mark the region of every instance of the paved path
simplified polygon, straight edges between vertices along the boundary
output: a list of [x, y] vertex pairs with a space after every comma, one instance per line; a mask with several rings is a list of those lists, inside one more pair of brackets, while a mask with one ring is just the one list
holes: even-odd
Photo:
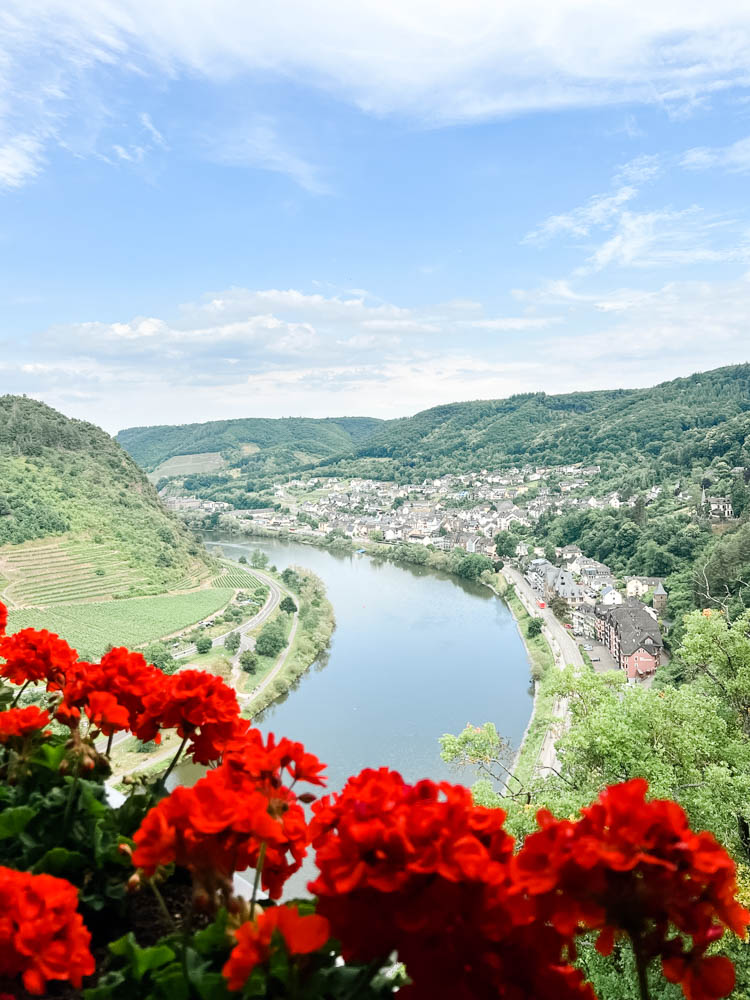
[[[576, 671], [583, 670], [585, 665], [579, 648], [569, 630], [564, 627], [549, 608], [540, 609], [538, 605], [539, 596], [518, 571], [506, 564], [501, 571], [508, 581], [514, 584], [517, 596], [531, 616], [541, 618], [543, 622], [543, 633], [550, 646], [556, 667], [561, 670], [571, 664]], [[547, 729], [535, 766], [536, 772], [544, 777], [560, 769], [555, 744], [567, 728], [569, 723], [567, 698], [558, 698], [554, 700], [553, 709], [554, 720]]]
[[[254, 568], [252, 572], [269, 587], [269, 597], [261, 610], [254, 617], [214, 640], [214, 645], [223, 645], [228, 635], [237, 631], [241, 637], [239, 650], [232, 658], [232, 678], [238, 702], [243, 706], [250, 702], [265, 690], [283, 668], [295, 638], [299, 617], [298, 612], [294, 612], [294, 619], [288, 641], [272, 670], [268, 673], [259, 686], [249, 693], [243, 693], [236, 689], [239, 678], [239, 655], [245, 649], [253, 649], [255, 640], [246, 634], [268, 619], [282, 599], [282, 590], [272, 576]], [[115, 734], [112, 745], [113, 749], [123, 742], [131, 738], [132, 734], [128, 731]], [[174, 751], [170, 750], [148, 758], [150, 764], [171, 756]], [[187, 657], [196, 651], [194, 645], [175, 656], [175, 659]], [[101, 738], [98, 742], [98, 749], [103, 750], [106, 746], [106, 738]], [[186, 669], [191, 665], [187, 664], [175, 671]]]

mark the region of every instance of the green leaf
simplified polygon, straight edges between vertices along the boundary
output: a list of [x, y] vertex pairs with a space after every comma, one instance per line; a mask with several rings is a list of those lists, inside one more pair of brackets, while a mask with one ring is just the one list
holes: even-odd
[[64, 742], [57, 743], [48, 741], [40, 745], [31, 759], [31, 762], [38, 765], [53, 771], [58, 771], [59, 767], [67, 752]]
[[140, 982], [147, 972], [167, 965], [175, 959], [175, 952], [166, 945], [160, 944], [144, 949], [138, 945], [132, 932], [110, 944], [108, 949], [114, 954], [127, 960], [136, 980]]
[[7, 808], [0, 812], [0, 840], [17, 836], [26, 826], [35, 815], [35, 810], [28, 806], [16, 806], [18, 807]]
[[227, 918], [227, 909], [221, 908], [214, 921], [204, 929], [195, 933], [193, 943], [199, 954], [208, 955], [215, 952], [227, 952], [233, 943], [226, 930]]
[[72, 851], [62, 847], [54, 847], [47, 851], [34, 865], [32, 869], [33, 874], [44, 873], [60, 877], [69, 877], [73, 874], [81, 871], [87, 867], [87, 860], [84, 855], [77, 851]]
[[155, 995], [162, 997], [166, 1000], [190, 1000], [190, 986], [185, 980], [182, 967], [176, 963], [172, 963], [161, 971], [156, 973], [153, 978], [158, 990]]

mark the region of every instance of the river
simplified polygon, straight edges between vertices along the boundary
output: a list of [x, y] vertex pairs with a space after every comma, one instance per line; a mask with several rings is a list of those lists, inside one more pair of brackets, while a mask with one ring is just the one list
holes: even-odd
[[526, 727], [532, 706], [528, 657], [512, 616], [504, 602], [483, 586], [418, 567], [405, 567], [286, 541], [229, 538], [213, 534], [208, 549], [220, 546], [227, 558], [249, 557], [254, 549], [261, 549], [279, 570], [295, 565], [309, 568], [323, 580], [338, 623], [327, 655], [302, 676], [286, 697], [268, 708], [258, 721], [259, 728], [300, 741], [328, 765], [328, 788], [339, 789], [348, 776], [364, 768], [386, 765], [397, 770], [409, 781], [425, 778], [472, 781], [474, 776], [453, 772], [440, 758], [438, 736], [461, 731], [467, 723], [494, 722], [499, 732], [517, 747]]

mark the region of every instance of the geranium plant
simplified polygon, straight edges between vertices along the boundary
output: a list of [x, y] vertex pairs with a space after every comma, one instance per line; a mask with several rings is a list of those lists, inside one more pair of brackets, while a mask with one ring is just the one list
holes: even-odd
[[[625, 943], [632, 949], [639, 991], [645, 999], [659, 980], [680, 985], [687, 1000], [713, 1000], [732, 993], [735, 969], [719, 947], [725, 931], [744, 937], [750, 914], [737, 901], [735, 863], [710, 833], [692, 831], [684, 811], [672, 801], [650, 800], [642, 778], [608, 788], [576, 818], [559, 820], [540, 810], [537, 829], [519, 846], [505, 829], [505, 812], [475, 805], [467, 788], [443, 782], [406, 783], [394, 770], [364, 770], [338, 792], [318, 798], [325, 766], [299, 743], [262, 735], [241, 717], [234, 692], [214, 675], [188, 669], [166, 676], [136, 653], [118, 647], [94, 664], [83, 663], [63, 639], [29, 629], [0, 639], [0, 674], [7, 682], [0, 728], [0, 996], [41, 995], [61, 981], [88, 1000], [228, 1000], [233, 997], [368, 999], [400, 992], [417, 1000], [506, 997], [510, 1000], [594, 1000], [595, 994], [577, 963], [578, 948], [590, 937], [603, 957]], [[115, 809], [106, 800], [112, 742], [118, 731], [156, 742], [171, 729], [180, 747], [164, 765], [168, 775], [184, 752], [209, 769], [194, 786], [166, 791], [164, 778], [133, 785], [125, 804]], [[318, 874], [309, 882], [310, 900], [285, 900], [285, 887], [312, 849]], [[237, 893], [236, 874], [246, 873], [248, 891]], [[23, 705], [31, 693], [44, 703]]]

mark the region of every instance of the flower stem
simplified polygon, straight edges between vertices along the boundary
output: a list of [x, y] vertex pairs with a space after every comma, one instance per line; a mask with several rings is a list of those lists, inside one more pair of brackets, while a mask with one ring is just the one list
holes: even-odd
[[108, 758], [111, 754], [112, 744], [113, 740], [114, 732], [111, 732], [108, 738], [106, 750], [106, 755]]
[[17, 693], [10, 706], [11, 709], [16, 706], [21, 696], [32, 681], [27, 680], [20, 689]]
[[150, 878], [149, 883], [157, 900], [159, 907], [169, 926], [174, 930], [175, 928], [175, 923], [173, 918], [169, 912], [163, 897], [161, 893], [153, 880]]
[[649, 993], [647, 972], [648, 962], [644, 956], [641, 948], [635, 938], [631, 936], [631, 941], [633, 948], [635, 959], [641, 1000], [650, 1000], [650, 993]]
[[65, 810], [63, 822], [63, 829], [67, 832], [69, 825], [72, 808], [79, 781], [80, 765], [80, 758], [77, 758]]
[[182, 742], [163, 777], [161, 782], [165, 783], [176, 765], [185, 746], [188, 741], [189, 737], [187, 736], [183, 738]]
[[250, 911], [251, 918], [254, 916], [256, 899], [266, 852], [266, 842], [264, 841], [261, 845], [257, 862], [254, 880]]

